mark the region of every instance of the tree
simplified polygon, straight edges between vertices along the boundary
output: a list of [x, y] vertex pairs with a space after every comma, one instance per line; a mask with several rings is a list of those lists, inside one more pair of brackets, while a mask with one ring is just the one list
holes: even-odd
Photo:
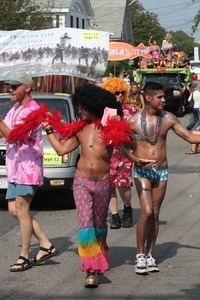
[[38, 30], [50, 28], [52, 27], [53, 14], [54, 4], [54, 0], [48, 0], [45, 6], [38, 5], [34, 0], [1, 0], [1, 11], [0, 26], [0, 30], [10, 31], [19, 29], [34, 30]]
[[[159, 24], [157, 15], [153, 13], [146, 11], [143, 7], [138, 1], [134, 1], [130, 7], [132, 23], [134, 38], [134, 45], [136, 45], [143, 41], [144, 44], [148, 44], [149, 37], [153, 35], [153, 39], [157, 40], [157, 42], [161, 47], [161, 45], [167, 31]], [[187, 54], [189, 59], [193, 59], [194, 55], [194, 47], [200, 45], [194, 42], [194, 38], [192, 38], [183, 31], [179, 31], [175, 32], [170, 32], [173, 37], [173, 43], [178, 45], [179, 49]], [[197, 19], [200, 23], [200, 9], [196, 17], [196, 26], [198, 26]]]
[[132, 67], [129, 64], [129, 60], [122, 60], [124, 61], [119, 61], [115, 62], [111, 61], [108, 62], [106, 70], [104, 75], [105, 77], [108, 76], [109, 73], [113, 73], [115, 76], [119, 76], [119, 75], [123, 70], [127, 70], [126, 71], [130, 76], [130, 80], [133, 81], [132, 71]]
[[[192, 30], [194, 34], [198, 28], [200, 21], [200, 11], [199, 9], [193, 20], [193, 23]], [[195, 2], [195, 0], [192, 1]]]
[[148, 43], [150, 36], [154, 36], [153, 37], [157, 42], [157, 43], [161, 45], [163, 39], [164, 39], [166, 32], [164, 28], [162, 27], [158, 21], [158, 18], [156, 14], [148, 12], [144, 8], [139, 2], [138, 0], [134, 2], [133, 2], [130, 7], [130, 12], [132, 24], [134, 41], [134, 45], [137, 45], [142, 42], [143, 44], [148, 45]]

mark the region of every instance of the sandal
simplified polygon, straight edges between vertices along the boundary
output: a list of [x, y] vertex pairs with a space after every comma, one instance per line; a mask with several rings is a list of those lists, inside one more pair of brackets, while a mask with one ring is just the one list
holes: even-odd
[[198, 152], [191, 150], [186, 152], [184, 153], [186, 154], [197, 154]]
[[[33, 266], [34, 265], [39, 265], [39, 264], [47, 259], [48, 259], [56, 255], [57, 255], [58, 251], [56, 249], [52, 244], [49, 249], [42, 247], [40, 247], [40, 250], [48, 253], [49, 254], [44, 254], [41, 258], [37, 260], [37, 255], [33, 258], [30, 260]], [[54, 253], [53, 251], [54, 249]]]
[[[20, 259], [24, 261], [21, 263], [16, 263], [12, 265], [11, 264], [10, 272], [19, 272], [24, 271], [28, 269], [32, 268], [32, 264], [29, 259], [24, 258], [26, 257], [20, 256], [19, 256], [18, 260]], [[14, 266], [20, 266], [20, 268], [11, 268]]]

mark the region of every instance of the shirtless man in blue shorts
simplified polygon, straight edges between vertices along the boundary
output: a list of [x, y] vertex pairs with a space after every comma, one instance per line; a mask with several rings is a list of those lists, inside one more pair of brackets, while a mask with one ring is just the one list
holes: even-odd
[[122, 150], [126, 156], [134, 162], [133, 176], [141, 207], [141, 213], [137, 225], [137, 249], [135, 271], [138, 274], [147, 274], [150, 272], [158, 272], [159, 270], [155, 260], [152, 256], [158, 234], [159, 224], [159, 214], [161, 205], [165, 195], [167, 185], [168, 173], [168, 165], [166, 153], [166, 140], [169, 129], [171, 129], [180, 137], [190, 143], [198, 143], [200, 136], [192, 133], [183, 127], [177, 118], [171, 113], [163, 110], [165, 102], [164, 94], [162, 85], [156, 82], [147, 82], [144, 88], [145, 108], [131, 117], [128, 121], [134, 131], [131, 135], [132, 145], [125, 145]]

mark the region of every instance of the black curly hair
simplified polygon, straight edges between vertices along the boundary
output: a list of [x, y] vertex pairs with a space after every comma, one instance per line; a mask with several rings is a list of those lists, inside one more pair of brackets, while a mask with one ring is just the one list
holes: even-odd
[[77, 113], [78, 109], [79, 104], [80, 105], [87, 111], [91, 113], [95, 116], [96, 119], [101, 119], [103, 115], [105, 107], [113, 108], [117, 109], [117, 114], [122, 117], [123, 116], [123, 112], [122, 107], [120, 103], [116, 101], [116, 98], [114, 94], [100, 87], [93, 84], [85, 84], [83, 85], [77, 86], [73, 95], [72, 96], [72, 101], [74, 108]]

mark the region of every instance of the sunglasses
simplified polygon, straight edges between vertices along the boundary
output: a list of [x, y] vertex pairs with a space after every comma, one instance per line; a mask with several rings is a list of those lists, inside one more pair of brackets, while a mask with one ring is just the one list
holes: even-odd
[[17, 90], [21, 85], [22, 87], [22, 84], [17, 84], [19, 85], [8, 85], [7, 88], [9, 90], [13, 90], [13, 91]]
[[114, 94], [117, 96], [121, 94], [122, 95], [126, 94], [125, 93], [125, 91], [118, 91], [120, 92], [116, 91]]

